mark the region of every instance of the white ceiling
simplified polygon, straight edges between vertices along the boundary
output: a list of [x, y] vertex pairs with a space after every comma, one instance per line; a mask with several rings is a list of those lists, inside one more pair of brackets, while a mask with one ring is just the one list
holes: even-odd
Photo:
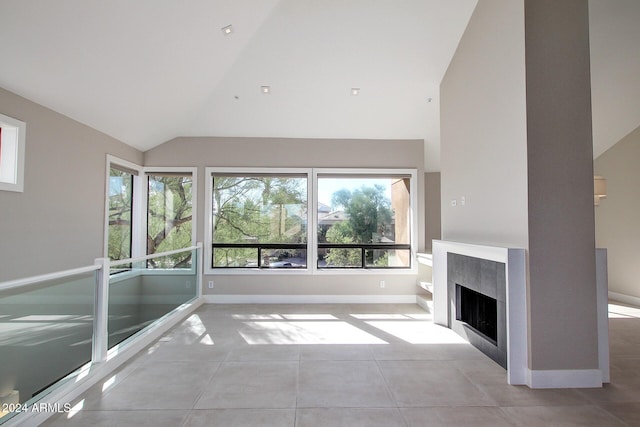
[[[144, 151], [178, 136], [250, 136], [308, 138], [425, 139], [425, 170], [439, 170], [439, 84], [478, 0], [108, 0], [0, 0], [0, 86], [69, 116]], [[640, 124], [640, 24], [640, 0], [591, 0], [593, 64], [594, 152], [598, 155]], [[260, 85], [271, 85], [272, 93], [266, 96], [260, 92]], [[221, 28], [233, 24], [234, 33], [224, 36]], [[362, 88], [359, 96], [350, 96], [351, 87]]]

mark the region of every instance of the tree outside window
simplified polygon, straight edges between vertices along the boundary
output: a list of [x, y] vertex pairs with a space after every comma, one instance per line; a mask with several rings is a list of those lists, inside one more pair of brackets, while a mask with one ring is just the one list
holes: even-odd
[[212, 241], [214, 246], [212, 263], [215, 267], [306, 268], [307, 216], [307, 177], [291, 175], [280, 176], [268, 175], [247, 175], [213, 174], [213, 220]]
[[[192, 196], [193, 179], [191, 174], [177, 173], [153, 173], [148, 175], [147, 230], [147, 254], [160, 253], [188, 247], [192, 245]], [[149, 268], [188, 268], [191, 264], [191, 253], [189, 252], [149, 260]]]

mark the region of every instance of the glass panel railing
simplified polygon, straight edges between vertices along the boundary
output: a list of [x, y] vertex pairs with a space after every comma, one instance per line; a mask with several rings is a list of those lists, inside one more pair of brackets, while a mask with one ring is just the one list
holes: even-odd
[[176, 309], [198, 298], [202, 269], [200, 265], [202, 246], [193, 247], [142, 257], [112, 262], [107, 259], [97, 259], [95, 265], [0, 283], [0, 405], [0, 425], [37, 403], [41, 404], [58, 391], [58, 387], [85, 376], [79, 368], [107, 360], [107, 350], [148, 326], [160, 321]]
[[[197, 250], [190, 250], [130, 263], [126, 269], [109, 277], [108, 332], [108, 348], [112, 348], [169, 313], [176, 308], [196, 297], [198, 284]], [[111, 272], [118, 270], [118, 265], [112, 264]]]
[[[90, 361], [92, 356], [92, 345], [94, 306], [95, 272], [91, 271], [62, 278], [41, 281], [30, 285], [0, 290], [0, 401], [5, 409], [18, 410], [26, 404], [30, 405], [32, 398], [38, 399], [43, 395], [38, 394]], [[9, 418], [9, 411], [0, 414], [0, 424]]]

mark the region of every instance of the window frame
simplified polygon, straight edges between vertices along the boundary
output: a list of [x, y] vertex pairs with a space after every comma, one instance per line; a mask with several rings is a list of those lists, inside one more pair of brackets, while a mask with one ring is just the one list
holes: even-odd
[[105, 187], [104, 224], [104, 242], [103, 249], [104, 257], [108, 259], [109, 229], [109, 205], [110, 183], [110, 171], [113, 165], [117, 169], [127, 169], [133, 171], [133, 196], [131, 222], [131, 258], [146, 255], [146, 202], [144, 201], [146, 197], [144, 173], [144, 167], [109, 154], [106, 156]]
[[[11, 141], [5, 141], [4, 151], [0, 141], [0, 161], [5, 163], [10, 163], [14, 170], [12, 181], [0, 180], [0, 191], [24, 192], [24, 175], [26, 147], [26, 123], [8, 116], [0, 114], [0, 128], [14, 128], [17, 133], [15, 140]], [[7, 160], [7, 153], [12, 152], [13, 154], [9, 160]]]
[[397, 176], [405, 176], [409, 178], [410, 200], [409, 220], [410, 226], [410, 267], [369, 267], [321, 268], [317, 267], [318, 245], [317, 237], [318, 219], [318, 199], [314, 198], [312, 211], [314, 232], [313, 254], [314, 258], [312, 273], [322, 275], [348, 275], [379, 274], [398, 275], [415, 274], [417, 270], [417, 264], [414, 257], [417, 252], [418, 236], [418, 219], [417, 174], [417, 169], [395, 168], [382, 169], [368, 168], [313, 168], [314, 195], [318, 193], [318, 176], [327, 175], [336, 177], [349, 176], [371, 178]]
[[[206, 181], [205, 190], [205, 227], [204, 270], [205, 274], [212, 275], [230, 275], [238, 274], [242, 275], [251, 274], [309, 274], [310, 270], [309, 263], [311, 252], [310, 240], [312, 236], [311, 219], [309, 212], [311, 208], [312, 174], [312, 169], [308, 168], [270, 168], [240, 167], [205, 167], [205, 174]], [[307, 266], [303, 268], [277, 268], [241, 267], [212, 267], [213, 243], [213, 197], [212, 193], [213, 187], [213, 174], [237, 174], [270, 175], [276, 176], [283, 175], [295, 175], [306, 176], [307, 182]]]
[[[245, 167], [205, 167], [205, 188], [204, 253], [204, 274], [209, 275], [329, 275], [412, 275], [417, 273], [417, 263], [415, 259], [418, 242], [418, 190], [417, 169], [399, 168], [387, 168], [383, 169], [367, 168], [267, 168]], [[255, 174], [276, 175], [298, 174], [307, 176], [307, 201], [308, 205], [307, 230], [307, 268], [278, 268], [274, 269], [247, 267], [212, 267], [213, 221], [212, 202], [213, 174]], [[318, 268], [317, 264], [318, 248], [317, 230], [318, 226], [318, 177], [323, 175], [372, 177], [391, 176], [404, 176], [409, 179], [410, 191], [410, 267], [340, 268]]]
[[147, 243], [146, 241], [148, 233], [148, 180], [150, 175], [165, 173], [187, 174], [191, 174], [192, 178], [192, 221], [191, 246], [196, 245], [197, 237], [197, 218], [197, 204], [198, 194], [197, 187], [197, 177], [198, 167], [160, 167], [150, 166], [148, 167], [143, 167], [143, 184], [145, 189], [142, 202], [144, 214], [144, 223], [142, 231], [143, 235], [144, 243], [143, 253], [147, 256]]

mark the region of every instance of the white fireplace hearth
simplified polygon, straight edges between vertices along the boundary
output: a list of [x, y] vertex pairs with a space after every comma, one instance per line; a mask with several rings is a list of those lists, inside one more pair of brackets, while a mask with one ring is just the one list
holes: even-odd
[[504, 264], [504, 279], [506, 286], [505, 294], [506, 310], [506, 361], [508, 384], [521, 385], [527, 384], [527, 319], [525, 250], [518, 248], [506, 248], [445, 241], [433, 240], [433, 300], [434, 322], [450, 328], [454, 326], [455, 318], [452, 314], [456, 308], [452, 303], [451, 287], [449, 286], [448, 269], [449, 254], [455, 254]]
[[[607, 263], [606, 249], [597, 249], [595, 255], [597, 296], [599, 365], [597, 369], [569, 370], [531, 370], [528, 365], [528, 342], [525, 250], [521, 248], [496, 247], [449, 241], [433, 240], [433, 314], [435, 323], [453, 329], [499, 364], [506, 366], [508, 383], [514, 385], [527, 385], [532, 388], [566, 388], [599, 387], [609, 382], [608, 302]], [[462, 287], [469, 287], [474, 291], [497, 300], [497, 338], [482, 341], [483, 333], [474, 329], [472, 325], [462, 324], [457, 312], [460, 308], [459, 295], [455, 294]], [[487, 281], [497, 283], [497, 292], [486, 285]], [[493, 276], [486, 274], [492, 268], [498, 272]], [[476, 280], [468, 278], [474, 274], [478, 276]], [[477, 282], [471, 285], [459, 282]], [[506, 337], [500, 333], [506, 328]], [[480, 262], [477, 266], [473, 257]]]

